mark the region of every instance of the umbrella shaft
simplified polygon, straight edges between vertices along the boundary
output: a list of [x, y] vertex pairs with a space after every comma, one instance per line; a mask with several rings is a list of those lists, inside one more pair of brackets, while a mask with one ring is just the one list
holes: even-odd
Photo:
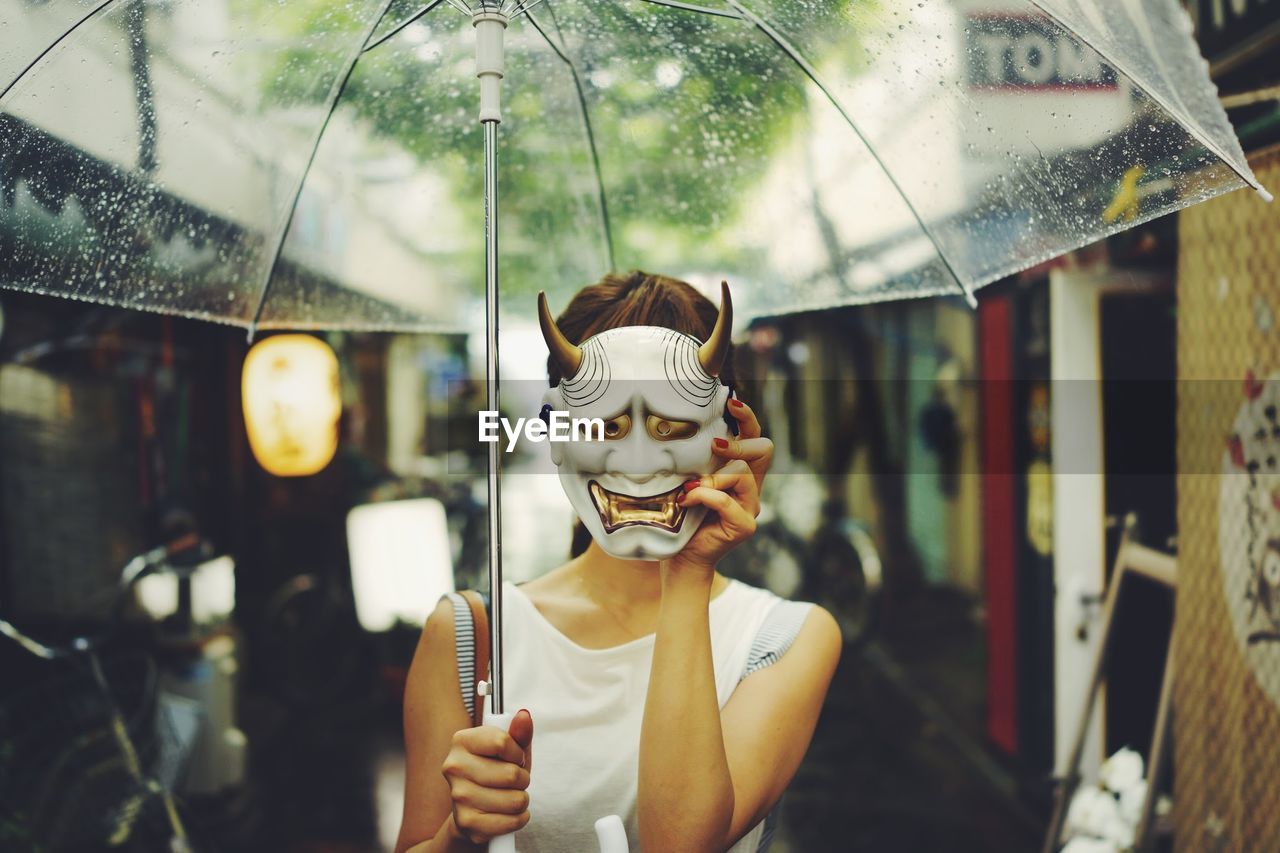
[[[498, 210], [497, 165], [497, 120], [482, 121], [484, 144], [484, 212], [486, 303], [486, 382], [488, 411], [500, 412], [498, 361], [498, 310], [499, 306], [497, 216]], [[500, 450], [498, 441], [488, 443], [489, 569], [491, 611], [490, 620], [490, 668], [488, 685], [491, 713], [504, 714], [503, 683], [501, 522], [500, 488], [499, 484]]]

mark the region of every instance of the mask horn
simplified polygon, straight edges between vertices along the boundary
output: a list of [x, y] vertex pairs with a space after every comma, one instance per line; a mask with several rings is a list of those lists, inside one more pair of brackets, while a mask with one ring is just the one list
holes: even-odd
[[577, 372], [582, 360], [582, 352], [580, 348], [570, 343], [557, 326], [549, 310], [545, 292], [538, 292], [538, 310], [539, 322], [544, 339], [551, 355], [559, 366], [565, 379], [573, 377]]
[[726, 281], [722, 281], [722, 291], [720, 311], [713, 329], [706, 342], [699, 347], [698, 358], [703, 370], [710, 376], [719, 376], [730, 345], [733, 311], [729, 288]]

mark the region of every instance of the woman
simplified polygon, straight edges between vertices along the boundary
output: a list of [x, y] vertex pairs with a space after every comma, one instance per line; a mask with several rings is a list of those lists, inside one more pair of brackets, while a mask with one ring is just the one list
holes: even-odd
[[[466, 630], [454, 601], [446, 598], [428, 620], [409, 673], [404, 710], [407, 763], [406, 795], [398, 851], [471, 851], [498, 835], [515, 832], [521, 851], [594, 851], [593, 821], [609, 813], [624, 816], [633, 850], [755, 853], [767, 834], [764, 821], [794, 774], [807, 748], [840, 652], [842, 640], [833, 617], [814, 605], [793, 605], [716, 573], [718, 559], [754, 532], [760, 486], [773, 452], [751, 408], [722, 391], [717, 399], [738, 435], [710, 442], [721, 467], [672, 491], [684, 512], [706, 514], [675, 556], [656, 560], [621, 558], [600, 545], [602, 529], [594, 518], [590, 536], [579, 523], [572, 560], [527, 585], [505, 587], [506, 697], [521, 709], [508, 731], [471, 724], [455, 655], [455, 632]], [[698, 343], [720, 337], [717, 307], [683, 281], [635, 272], [606, 278], [580, 291], [557, 322], [544, 311], [544, 333], [553, 352], [547, 367], [553, 389], [567, 387], [589, 340], [607, 330], [640, 326], [669, 328]], [[725, 385], [733, 385], [732, 354], [719, 353], [707, 372]], [[685, 421], [658, 422], [660, 432]], [[536, 739], [540, 766], [531, 760]]]

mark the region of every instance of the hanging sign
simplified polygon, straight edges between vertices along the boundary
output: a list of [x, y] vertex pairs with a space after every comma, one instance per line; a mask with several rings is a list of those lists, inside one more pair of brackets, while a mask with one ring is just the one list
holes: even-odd
[[967, 79], [970, 89], [1019, 91], [1036, 90], [1113, 90], [1118, 86], [1116, 72], [1089, 49], [1047, 17], [1003, 12], [973, 13], [967, 18], [966, 35]]
[[973, 105], [972, 119], [965, 121], [963, 153], [973, 166], [965, 171], [972, 183], [979, 186], [1004, 173], [1010, 156], [1049, 158], [1064, 152], [1088, 152], [1104, 144], [1134, 119], [1129, 83], [1094, 50], [1046, 15], [1029, 14], [1005, 0], [980, 0], [972, 6], [957, 0], [964, 12], [955, 20], [962, 48], [957, 74]]

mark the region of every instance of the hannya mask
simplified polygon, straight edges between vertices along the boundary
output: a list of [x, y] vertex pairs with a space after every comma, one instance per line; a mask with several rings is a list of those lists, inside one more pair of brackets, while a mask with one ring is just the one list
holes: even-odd
[[732, 307], [727, 284], [722, 284], [721, 311], [706, 343], [665, 327], [631, 326], [606, 330], [574, 346], [563, 336], [552, 318], [544, 295], [539, 294], [539, 318], [545, 340], [565, 379], [546, 393], [544, 403], [572, 418], [599, 418], [605, 423], [604, 440], [550, 442], [551, 455], [569, 500], [598, 545], [614, 557], [655, 561], [671, 557], [683, 548], [703, 520], [706, 508], [676, 503], [685, 481], [706, 475], [720, 466], [711, 449], [713, 439], [731, 435], [723, 414], [731, 390], [717, 379], [729, 347]]

